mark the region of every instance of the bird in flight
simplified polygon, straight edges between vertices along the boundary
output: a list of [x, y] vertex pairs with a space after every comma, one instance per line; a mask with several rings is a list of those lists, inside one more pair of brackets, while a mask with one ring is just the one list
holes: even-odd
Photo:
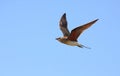
[[67, 24], [66, 13], [64, 13], [61, 18], [59, 24], [61, 32], [62, 30], [63, 36], [63, 37], [56, 38], [56, 40], [57, 40], [62, 43], [73, 46], [77, 46], [81, 48], [85, 47], [86, 48], [90, 49], [90, 48], [83, 45], [77, 42], [79, 41], [77, 41], [78, 37], [82, 34], [81, 33], [92, 25], [97, 21], [99, 20], [97, 19], [92, 21], [85, 24], [81, 26], [79, 26], [75, 28], [71, 31], [71, 34], [69, 31], [67, 27], [68, 23]]

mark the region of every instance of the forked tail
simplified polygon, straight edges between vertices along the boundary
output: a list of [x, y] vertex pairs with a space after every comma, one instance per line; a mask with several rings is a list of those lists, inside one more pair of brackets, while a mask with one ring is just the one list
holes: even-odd
[[83, 48], [91, 49], [92, 48], [82, 45], [78, 45], [78, 47]]

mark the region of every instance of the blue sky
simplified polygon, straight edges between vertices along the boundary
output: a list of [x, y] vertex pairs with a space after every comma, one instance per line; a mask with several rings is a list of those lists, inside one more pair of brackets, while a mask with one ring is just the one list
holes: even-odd
[[[58, 1], [52, 0], [51, 1], [45, 0], [44, 1], [38, 0], [0, 0], [0, 76], [120, 76], [120, 43], [120, 22], [120, 11], [119, 9], [120, 5], [120, 1], [118, 0], [82, 0], [72, 0], [68, 1], [62, 0]], [[62, 34], [59, 28], [58, 23], [59, 25], [59, 20], [63, 13], [65, 13], [66, 11], [68, 23], [68, 28], [71, 30], [76, 27], [83, 24], [93, 20], [99, 18], [99, 21], [97, 22], [90, 28], [83, 33], [78, 40], [81, 44], [91, 47], [93, 49], [87, 49], [83, 48], [83, 49], [77, 47], [73, 47], [66, 45], [62, 44], [55, 40], [56, 37], [62, 36]]]

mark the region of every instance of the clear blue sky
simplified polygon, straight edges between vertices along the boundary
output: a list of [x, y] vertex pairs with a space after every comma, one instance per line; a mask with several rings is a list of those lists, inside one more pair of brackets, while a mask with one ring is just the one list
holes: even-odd
[[[65, 0], [49, 0], [51, 1], [45, 0], [0, 0], [0, 76], [120, 76], [120, 0]], [[62, 36], [62, 34], [60, 30], [58, 25], [60, 17], [61, 17], [64, 12], [66, 12], [69, 26], [67, 27], [71, 30], [77, 26], [78, 26], [93, 20], [99, 17], [99, 21], [97, 22], [90, 28], [83, 33], [78, 40], [81, 44], [91, 47], [93, 49], [82, 49], [77, 47], [73, 47], [66, 45], [62, 44], [55, 40], [56, 37]]]

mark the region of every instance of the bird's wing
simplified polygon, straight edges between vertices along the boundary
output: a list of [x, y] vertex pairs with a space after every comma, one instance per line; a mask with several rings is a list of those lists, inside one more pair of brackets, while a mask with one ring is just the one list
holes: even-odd
[[76, 28], [72, 30], [70, 35], [69, 35], [68, 39], [72, 41], [77, 41], [77, 39], [82, 32], [86, 29], [88, 28], [98, 20], [98, 19], [95, 20], [90, 22]]
[[59, 24], [61, 30], [63, 34], [63, 35], [68, 37], [70, 34], [70, 33], [67, 27], [67, 26], [66, 13], [64, 13], [61, 18]]

